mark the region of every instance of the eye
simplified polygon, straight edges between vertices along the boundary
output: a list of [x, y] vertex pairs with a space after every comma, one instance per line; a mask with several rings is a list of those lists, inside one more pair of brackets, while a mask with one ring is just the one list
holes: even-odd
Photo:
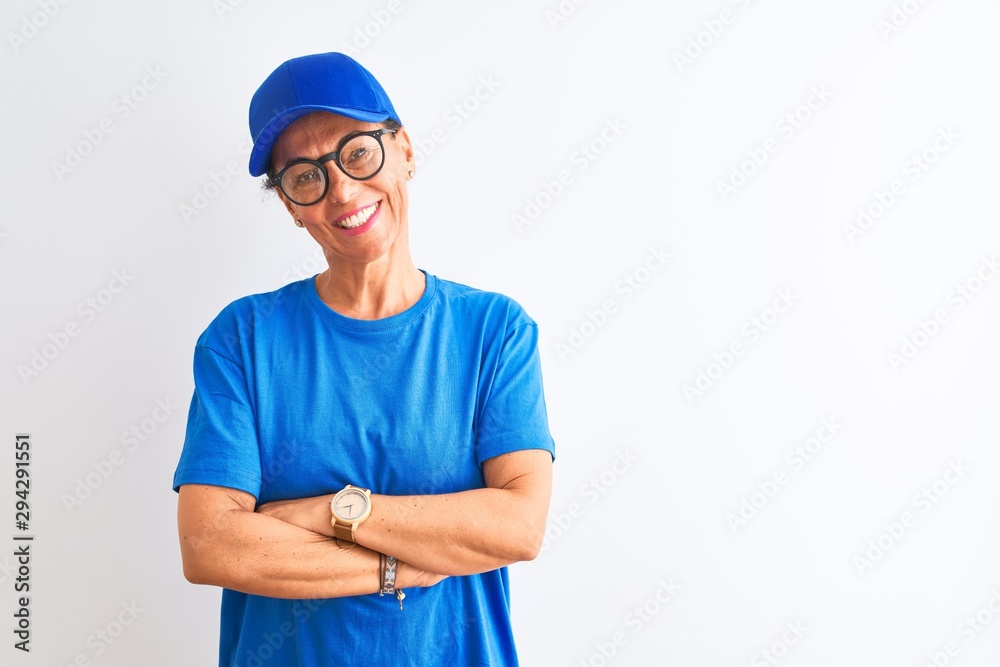
[[307, 163], [296, 164], [283, 175], [282, 180], [283, 187], [287, 189], [299, 192], [318, 187], [322, 187], [324, 176], [320, 168], [313, 164]]
[[310, 170], [297, 175], [295, 179], [295, 185], [306, 185], [312, 183], [321, 178], [317, 169], [314, 168]]
[[364, 161], [369, 158], [372, 152], [368, 147], [361, 147], [353, 148], [347, 155], [344, 161], [346, 165], [359, 163]]

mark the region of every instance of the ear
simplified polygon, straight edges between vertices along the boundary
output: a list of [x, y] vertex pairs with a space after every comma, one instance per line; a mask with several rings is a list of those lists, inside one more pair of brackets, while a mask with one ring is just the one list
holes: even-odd
[[405, 128], [400, 128], [394, 135], [395, 141], [405, 160], [405, 166], [404, 173], [415, 169], [415, 158], [411, 140]]
[[298, 216], [295, 210], [295, 206], [284, 194], [281, 189], [276, 187], [274, 191], [285, 206], [287, 210], [294, 220]]

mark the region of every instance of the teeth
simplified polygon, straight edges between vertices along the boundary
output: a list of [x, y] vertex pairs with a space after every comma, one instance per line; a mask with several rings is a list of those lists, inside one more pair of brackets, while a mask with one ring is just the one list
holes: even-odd
[[378, 208], [378, 204], [374, 204], [360, 211], [359, 211], [353, 215], [336, 223], [339, 226], [346, 229], [351, 229], [357, 227], [366, 223], [371, 216]]

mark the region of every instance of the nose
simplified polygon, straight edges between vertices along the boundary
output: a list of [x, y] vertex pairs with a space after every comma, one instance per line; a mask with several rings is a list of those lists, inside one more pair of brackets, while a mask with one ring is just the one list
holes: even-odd
[[327, 176], [329, 180], [328, 190], [326, 197], [336, 203], [341, 204], [349, 202], [358, 192], [360, 188], [360, 182], [355, 180], [344, 174], [336, 164], [327, 163]]

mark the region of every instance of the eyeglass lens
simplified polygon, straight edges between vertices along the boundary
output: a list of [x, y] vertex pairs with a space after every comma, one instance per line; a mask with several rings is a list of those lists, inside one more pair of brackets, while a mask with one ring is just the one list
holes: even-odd
[[[372, 135], [359, 135], [352, 138], [342, 146], [338, 154], [338, 166], [349, 176], [357, 180], [362, 180], [370, 177], [376, 173], [382, 165], [383, 153], [380, 142]], [[285, 194], [295, 202], [306, 205], [319, 201], [324, 195], [327, 183], [327, 169], [314, 162], [301, 162], [291, 166], [282, 175], [280, 185]]]

